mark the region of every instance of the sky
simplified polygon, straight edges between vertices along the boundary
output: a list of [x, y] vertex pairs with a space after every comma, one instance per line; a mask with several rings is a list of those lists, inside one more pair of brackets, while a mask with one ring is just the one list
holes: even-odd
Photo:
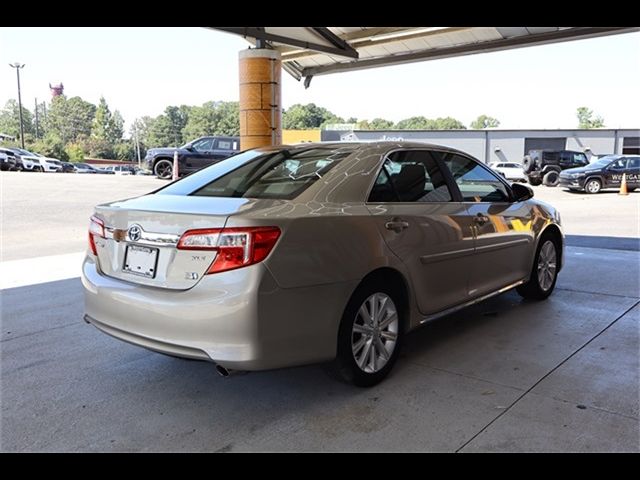
[[[576, 108], [586, 106], [603, 117], [608, 128], [640, 128], [640, 32], [577, 41], [315, 77], [308, 89], [283, 71], [283, 105], [285, 109], [295, 103], [315, 103], [345, 118], [370, 119], [380, 117], [395, 121], [421, 115], [430, 118], [452, 116], [467, 125], [482, 113], [500, 119], [500, 128], [573, 128], [577, 127]], [[16, 73], [8, 64], [17, 61], [27, 65], [21, 71], [22, 100], [24, 105], [33, 110], [35, 98], [50, 100], [49, 83], [63, 81], [66, 96], [78, 96], [95, 104], [104, 96], [112, 110], [118, 109], [125, 119], [127, 128], [136, 117], [160, 115], [167, 105], [198, 105], [211, 100], [238, 100], [238, 53], [249, 45], [242, 37], [197, 27], [92, 27], [4, 28], [0, 28], [0, 106], [17, 95]]]

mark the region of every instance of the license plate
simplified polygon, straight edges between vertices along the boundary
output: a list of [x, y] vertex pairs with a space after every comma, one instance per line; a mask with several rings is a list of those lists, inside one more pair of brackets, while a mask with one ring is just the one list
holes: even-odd
[[156, 273], [158, 249], [134, 245], [129, 245], [126, 250], [123, 271], [149, 278], [154, 278]]

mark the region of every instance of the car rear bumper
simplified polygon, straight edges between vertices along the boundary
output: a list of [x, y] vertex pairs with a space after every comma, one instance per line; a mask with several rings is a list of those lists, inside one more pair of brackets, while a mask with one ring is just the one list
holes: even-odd
[[[266, 267], [261, 264], [207, 276], [189, 290], [171, 290], [144, 286], [108, 277], [100, 272], [93, 257], [87, 256], [83, 264], [82, 279], [85, 290], [85, 320], [107, 334], [127, 342], [169, 355], [213, 361], [228, 369], [243, 370], [259, 370], [312, 363], [331, 359], [335, 356], [338, 326], [344, 306], [356, 284], [335, 284], [284, 290], [278, 286]], [[321, 299], [321, 309], [312, 307]]]

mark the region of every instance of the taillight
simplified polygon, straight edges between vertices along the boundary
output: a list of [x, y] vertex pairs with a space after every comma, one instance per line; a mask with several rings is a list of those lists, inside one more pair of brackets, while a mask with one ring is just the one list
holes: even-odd
[[89, 245], [93, 254], [93, 255], [97, 256], [97, 251], [94, 239], [94, 236], [97, 236], [101, 238], [105, 238], [104, 227], [104, 222], [95, 216], [91, 216], [89, 228], [88, 233]]
[[247, 227], [244, 228], [204, 229], [190, 230], [184, 233], [178, 243], [177, 248], [183, 250], [210, 250], [218, 252], [216, 257], [206, 273], [216, 273], [255, 264], [265, 259], [273, 248], [281, 233], [279, 227]]

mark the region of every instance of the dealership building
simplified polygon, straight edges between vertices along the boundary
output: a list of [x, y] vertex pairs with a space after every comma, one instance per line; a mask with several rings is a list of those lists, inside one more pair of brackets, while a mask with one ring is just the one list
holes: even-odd
[[640, 154], [640, 129], [582, 129], [560, 130], [514, 130], [489, 129], [485, 130], [378, 130], [322, 131], [322, 141], [378, 141], [382, 140], [399, 141], [416, 141], [447, 146], [461, 150], [487, 163], [498, 161], [522, 162], [524, 155], [531, 150], [536, 149], [570, 150], [584, 152], [589, 156], [605, 154]]

